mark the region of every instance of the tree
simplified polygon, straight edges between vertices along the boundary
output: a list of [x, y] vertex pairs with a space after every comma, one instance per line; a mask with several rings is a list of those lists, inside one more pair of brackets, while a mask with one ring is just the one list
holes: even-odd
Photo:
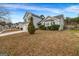
[[8, 18], [10, 12], [4, 7], [1, 7], [0, 5], [0, 17], [3, 18]]
[[79, 16], [77, 17], [75, 17], [76, 24], [77, 22], [79, 25]]
[[28, 31], [30, 34], [34, 34], [35, 32], [35, 28], [33, 22], [33, 17], [30, 17], [28, 20], [30, 21], [28, 25]]
[[3, 24], [4, 22], [7, 23], [11, 23], [9, 15], [10, 13], [11, 12], [4, 7], [0, 6], [0, 22], [1, 20]]

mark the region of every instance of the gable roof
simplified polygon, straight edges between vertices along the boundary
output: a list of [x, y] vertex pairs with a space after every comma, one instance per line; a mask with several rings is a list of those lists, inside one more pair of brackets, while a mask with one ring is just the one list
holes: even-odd
[[60, 15], [54, 16], [54, 17], [59, 19], [64, 18], [64, 15], [62, 14]]
[[46, 21], [46, 19], [50, 18], [48, 19], [52, 20], [52, 17], [51, 16], [47, 16], [46, 18], [40, 21], [40, 22], [45, 21]]
[[41, 19], [41, 17], [37, 15], [30, 12], [26, 12], [23, 18], [24, 19], [25, 18], [27, 14], [31, 14], [33, 16], [37, 17]]
[[[61, 14], [62, 15], [52, 16], [54, 17], [48, 16], [44, 19], [39, 22], [39, 23], [45, 21], [52, 21], [56, 19], [60, 19], [63, 18], [64, 20], [64, 16]], [[47, 20], [45, 19], [50, 18], [52, 19]]]

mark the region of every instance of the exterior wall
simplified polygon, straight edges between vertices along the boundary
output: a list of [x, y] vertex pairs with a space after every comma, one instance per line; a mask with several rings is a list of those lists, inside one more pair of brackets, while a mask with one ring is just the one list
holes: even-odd
[[4, 31], [9, 28], [8, 27], [7, 25], [4, 26], [0, 25], [0, 32]]
[[45, 27], [51, 26], [53, 23], [52, 21], [49, 21], [45, 22]]
[[19, 24], [15, 27], [20, 29], [24, 27], [23, 26], [24, 24], [19, 23]]
[[10, 28], [16, 28], [16, 25], [14, 24], [10, 26], [12, 27]]
[[[44, 21], [40, 23], [43, 25], [45, 25], [45, 27], [50, 26], [52, 25], [50, 24], [54, 24], [55, 21], [55, 24], [60, 25], [59, 30], [63, 30], [64, 26], [64, 19], [62, 18], [60, 19], [54, 19], [54, 21]], [[48, 19], [47, 18], [47, 20], [48, 20]]]
[[7, 29], [9, 29], [9, 27], [10, 26], [6, 25], [4, 27], [5, 31]]
[[23, 25], [23, 30], [24, 32], [28, 32], [28, 23]]
[[2, 26], [0, 24], [0, 31], [2, 31]]
[[42, 19], [34, 16], [30, 14], [29, 14], [27, 15], [26, 15], [24, 19], [25, 23], [22, 27], [23, 27], [23, 31], [26, 32], [28, 32], [28, 27], [29, 21], [28, 19], [31, 15], [33, 18], [33, 23], [36, 29], [37, 27], [38, 29], [38, 21], [39, 23]]
[[62, 17], [60, 20], [60, 26], [59, 30], [63, 30], [64, 28], [64, 19]]
[[29, 22], [28, 18], [32, 16], [31, 14], [27, 14], [24, 19], [24, 22]]
[[34, 16], [33, 17], [33, 23], [36, 29], [37, 27], [38, 29], [38, 22], [39, 22], [43, 19], [38, 18]]
[[60, 25], [60, 19], [56, 19], [55, 21], [54, 19], [55, 24]]

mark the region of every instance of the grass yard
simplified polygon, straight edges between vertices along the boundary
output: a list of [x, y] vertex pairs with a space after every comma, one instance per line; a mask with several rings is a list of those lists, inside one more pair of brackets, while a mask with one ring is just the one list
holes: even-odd
[[69, 55], [67, 56], [74, 55], [79, 55], [79, 37], [75, 35], [74, 34], [72, 31], [45, 31], [39, 30], [35, 32], [37, 33], [33, 35], [27, 34], [29, 33], [24, 33], [12, 35], [3, 37], [0, 37], [0, 54], [15, 55], [30, 55], [31, 57], [31, 55], [35, 56], [33, 55], [38, 56], [43, 56], [41, 55], [46, 56], [52, 55], [50, 56], [55, 55], [53, 56], [60, 55]]

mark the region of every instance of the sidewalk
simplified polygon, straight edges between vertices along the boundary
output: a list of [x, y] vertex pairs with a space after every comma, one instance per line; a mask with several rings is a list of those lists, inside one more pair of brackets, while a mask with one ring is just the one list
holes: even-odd
[[0, 37], [4, 36], [11, 35], [19, 33], [22, 33], [24, 31], [16, 31], [14, 32], [2, 33], [1, 32]]

